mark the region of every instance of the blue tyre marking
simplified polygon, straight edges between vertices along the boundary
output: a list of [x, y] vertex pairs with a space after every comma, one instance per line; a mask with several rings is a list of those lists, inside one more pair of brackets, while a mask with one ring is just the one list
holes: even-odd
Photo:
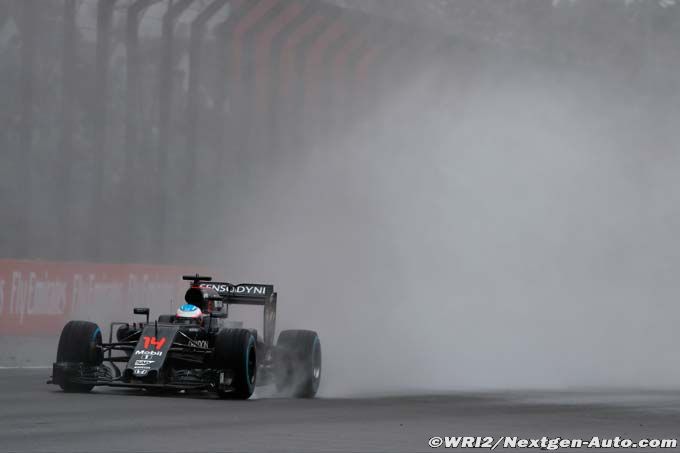
[[320, 337], [316, 336], [314, 342], [312, 350], [312, 358], [314, 357], [314, 353], [318, 347], [319, 343], [319, 338]]
[[[317, 349], [320, 343], [319, 338], [320, 337], [316, 336], [314, 342], [312, 352], [312, 368], [314, 373], [314, 369], [317, 364], [315, 362], [314, 364], [315, 358], [315, 352]], [[316, 380], [315, 376], [312, 377]], [[322, 365], [318, 364], [319, 366], [320, 367]], [[319, 378], [320, 380], [320, 375]]]
[[249, 387], [251, 387], [250, 373], [249, 366], [249, 359], [251, 347], [251, 344], [254, 343], [254, 339], [251, 334], [249, 338], [246, 355], [245, 357], [245, 361], [246, 379]]
[[96, 341], [97, 332], [98, 333], [100, 332], [100, 328], [98, 326], [97, 328], [94, 332], [92, 336], [92, 341]]

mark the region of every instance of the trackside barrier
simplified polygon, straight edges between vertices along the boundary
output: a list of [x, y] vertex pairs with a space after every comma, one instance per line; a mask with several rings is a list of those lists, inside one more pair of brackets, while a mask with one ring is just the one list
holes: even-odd
[[58, 334], [65, 323], [71, 319], [91, 320], [101, 323], [113, 319], [130, 319], [133, 306], [147, 306], [157, 313], [162, 310], [167, 311], [182, 300], [187, 283], [181, 280], [182, 275], [205, 271], [205, 269], [129, 264], [104, 264], [70, 263], [39, 261], [0, 260], [0, 335], [47, 335]]

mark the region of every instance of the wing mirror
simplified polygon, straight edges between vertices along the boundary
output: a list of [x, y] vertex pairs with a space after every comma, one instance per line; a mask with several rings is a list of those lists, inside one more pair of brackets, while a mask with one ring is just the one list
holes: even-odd
[[149, 319], [150, 309], [147, 307], [135, 307], [132, 312], [136, 315], [145, 315], [146, 317], [146, 322], [148, 325]]

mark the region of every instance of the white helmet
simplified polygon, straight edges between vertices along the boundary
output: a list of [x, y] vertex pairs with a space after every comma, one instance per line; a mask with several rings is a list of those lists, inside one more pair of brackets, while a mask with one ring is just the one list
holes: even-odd
[[202, 316], [202, 312], [197, 306], [190, 304], [184, 304], [178, 308], [176, 315], [177, 318], [181, 318], [186, 319], [186, 318], [195, 319], [200, 319]]

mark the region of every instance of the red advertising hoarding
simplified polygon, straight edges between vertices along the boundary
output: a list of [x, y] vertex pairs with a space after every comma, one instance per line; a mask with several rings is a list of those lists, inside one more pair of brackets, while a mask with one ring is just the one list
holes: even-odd
[[205, 271], [192, 268], [127, 264], [105, 264], [67, 263], [40, 261], [0, 260], [0, 335], [41, 335], [58, 334], [65, 323], [71, 319], [89, 320], [102, 323], [114, 320], [129, 320], [133, 307], [149, 307], [156, 312], [170, 312], [182, 301], [187, 282], [182, 281], [181, 275]]

